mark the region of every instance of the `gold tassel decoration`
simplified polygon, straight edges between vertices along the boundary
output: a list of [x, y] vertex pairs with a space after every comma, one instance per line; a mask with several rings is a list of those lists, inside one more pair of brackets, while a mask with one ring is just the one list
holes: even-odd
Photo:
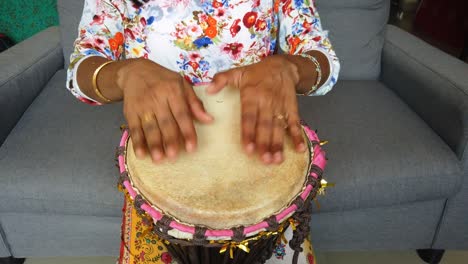
[[[323, 195], [322, 196], [326, 194], [326, 189], [330, 187], [334, 187], [335, 185], [335, 183], [330, 183], [326, 181], [326, 180], [322, 178], [320, 183], [321, 185], [317, 192], [317, 195], [321, 195]], [[317, 196], [312, 200], [314, 200], [317, 210], [320, 210], [320, 204], [317, 199]]]
[[289, 220], [292, 230], [295, 231], [296, 229], [297, 224], [296, 223], [294, 219], [293, 218], [289, 218]]
[[229, 242], [223, 245], [220, 250], [219, 253], [222, 254], [229, 250], [229, 255], [232, 260], [234, 257], [234, 249], [238, 248], [242, 250], [247, 253], [251, 252], [250, 251], [250, 249], [248, 247], [248, 241], [245, 241], [245, 240], [241, 242]]
[[329, 143], [329, 141], [325, 140], [321, 141], [320, 141], [319, 145], [320, 143], [320, 146], [323, 146]]
[[321, 179], [321, 186], [317, 192], [318, 195], [325, 195], [325, 192], [326, 188], [330, 187], [334, 187], [336, 185], [333, 183], [328, 183], [325, 179]]

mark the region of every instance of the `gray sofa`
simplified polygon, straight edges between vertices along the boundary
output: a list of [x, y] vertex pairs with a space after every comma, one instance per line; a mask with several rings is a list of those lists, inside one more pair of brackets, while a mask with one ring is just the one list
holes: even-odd
[[[331, 142], [326, 146], [329, 162], [325, 177], [337, 185], [320, 199], [321, 208], [314, 213], [311, 224], [314, 246], [320, 251], [353, 250], [403, 250], [425, 248], [468, 249], [468, 66], [407, 33], [387, 24], [390, 0], [316, 0], [325, 28], [330, 30], [330, 36], [342, 63], [341, 80], [327, 96], [300, 98], [301, 115], [313, 128], [317, 128], [321, 137]], [[0, 257], [73, 256], [117, 255], [119, 248], [122, 196], [116, 189], [117, 171], [114, 165], [114, 151], [120, 135], [119, 126], [124, 122], [120, 104], [101, 107], [92, 107], [78, 102], [65, 88], [66, 66], [84, 1], [59, 0], [60, 28], [50, 28], [0, 54]]]

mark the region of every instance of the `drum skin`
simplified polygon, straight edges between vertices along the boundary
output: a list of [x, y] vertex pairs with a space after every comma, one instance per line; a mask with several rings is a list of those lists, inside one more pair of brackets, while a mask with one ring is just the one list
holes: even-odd
[[[198, 141], [197, 152], [188, 154], [184, 152], [173, 162], [166, 160], [160, 164], [154, 164], [149, 157], [141, 160], [136, 158], [131, 140], [127, 141], [126, 166], [133, 185], [146, 200], [165, 214], [183, 223], [203, 226], [213, 229], [228, 229], [233, 227], [253, 225], [279, 212], [298, 196], [304, 188], [308, 174], [311, 152], [298, 153], [294, 150], [291, 140], [287, 137], [284, 148], [285, 161], [280, 165], [264, 165], [257, 156], [247, 156], [241, 145], [240, 95], [238, 89], [226, 88], [216, 95], [207, 95], [203, 85], [194, 88], [209, 113], [214, 116], [214, 123], [206, 125], [195, 122]], [[308, 140], [304, 134], [304, 140]]]

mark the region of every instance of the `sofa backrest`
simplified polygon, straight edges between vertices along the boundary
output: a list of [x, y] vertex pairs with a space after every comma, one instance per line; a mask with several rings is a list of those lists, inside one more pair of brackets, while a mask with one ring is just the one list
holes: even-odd
[[[374, 80], [378, 78], [380, 74], [380, 61], [383, 43], [385, 27], [388, 19], [390, 0], [315, 0], [321, 17], [324, 29], [329, 31], [330, 38], [341, 61], [341, 70], [340, 79]], [[84, 4], [84, 0], [58, 0], [58, 8], [60, 20], [60, 25], [63, 49], [64, 53], [65, 65], [67, 67], [69, 63], [69, 57], [73, 48], [73, 43], [78, 33], [78, 26]]]
[[78, 35], [78, 27], [83, 11], [84, 4], [84, 0], [57, 0], [57, 7], [59, 15], [60, 26], [61, 36], [61, 40], [64, 56], [65, 64], [65, 68], [67, 68], [69, 64], [70, 60], [70, 56], [73, 50], [73, 44]]
[[385, 31], [386, 25], [388, 21], [390, 5], [390, 0], [316, 0], [317, 8], [321, 18], [323, 28], [329, 31], [329, 36], [341, 63], [341, 70], [339, 79], [346, 80], [375, 80], [379, 78], [381, 65], [381, 54], [383, 47]]

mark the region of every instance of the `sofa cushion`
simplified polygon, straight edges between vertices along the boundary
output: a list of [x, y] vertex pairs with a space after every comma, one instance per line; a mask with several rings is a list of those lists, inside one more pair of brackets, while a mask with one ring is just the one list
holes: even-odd
[[455, 154], [433, 130], [389, 89], [379, 82], [371, 81], [341, 81], [328, 96], [299, 99], [302, 117], [314, 128], [318, 129], [320, 139], [328, 139], [330, 143], [324, 146], [329, 159], [324, 178], [337, 185], [327, 191], [327, 195], [319, 198], [321, 206], [320, 212], [339, 211], [393, 205], [419, 201], [434, 200], [449, 197], [458, 191], [462, 176], [461, 165]]
[[0, 212], [15, 212], [48, 213], [102, 216], [119, 216], [123, 203], [122, 194], [118, 192], [116, 187], [118, 174], [114, 159], [115, 148], [118, 144], [120, 135], [119, 127], [123, 122], [120, 104], [101, 107], [94, 107], [78, 102], [65, 88], [66, 73], [62, 69], [52, 79], [28, 109], [0, 148], [0, 180], [2, 188], [0, 192]]
[[70, 60], [70, 56], [73, 50], [73, 44], [75, 40], [78, 36], [78, 26], [83, 12], [84, 0], [77, 1], [75, 0], [57, 0], [57, 8], [59, 15], [60, 24], [61, 38], [62, 43], [65, 62], [65, 68], [67, 68], [69, 64]]
[[[385, 27], [388, 21], [389, 5], [390, 1], [386, 0], [315, 0], [321, 17], [324, 29], [329, 31], [330, 37], [341, 63], [341, 68], [340, 79], [357, 79], [376, 80], [380, 73], [380, 60], [384, 37]], [[78, 25], [81, 18], [84, 1], [68, 0], [58, 0], [58, 7], [63, 48], [64, 52], [65, 66], [67, 67], [69, 63], [69, 58], [73, 48], [73, 43], [78, 34]], [[359, 68], [354, 66], [359, 64]]]
[[377, 80], [380, 74], [380, 70], [381, 52], [383, 47], [385, 30], [388, 19], [390, 2], [389, 0], [316, 0], [317, 7], [322, 21], [323, 28], [329, 31], [329, 36], [341, 63], [340, 80]]
[[[12, 255], [11, 254], [8, 249], [4, 240], [3, 241], [3, 237], [4, 236], [0, 235], [0, 258], [4, 257], [8, 257]], [[3, 232], [3, 230], [0, 230], [0, 234], [4, 233]]]

